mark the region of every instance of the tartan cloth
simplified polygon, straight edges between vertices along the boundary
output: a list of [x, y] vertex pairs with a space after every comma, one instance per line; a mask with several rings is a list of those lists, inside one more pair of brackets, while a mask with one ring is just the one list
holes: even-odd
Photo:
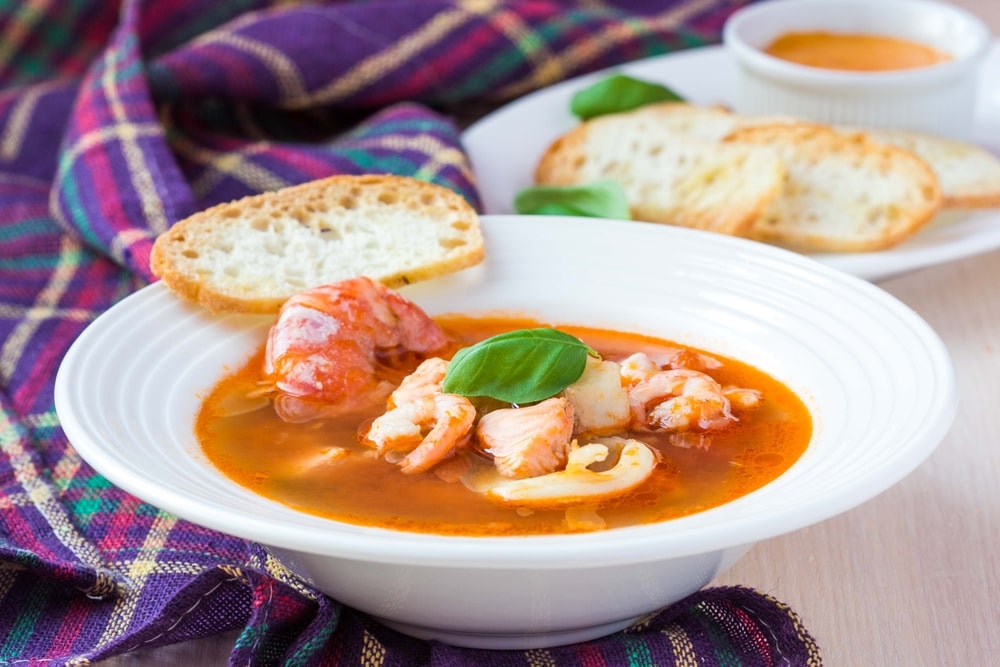
[[211, 204], [336, 173], [386, 172], [410, 175], [450, 187], [478, 206], [475, 181], [461, 146], [457, 116], [490, 107], [572, 75], [644, 57], [718, 41], [722, 23], [741, 0], [549, 1], [452, 0], [305, 3], [251, 0], [122, 0], [9, 0], [0, 4], [0, 559], [0, 665], [81, 665], [133, 651], [231, 631], [239, 633], [229, 661], [234, 665], [730, 665], [820, 665], [820, 650], [795, 613], [773, 598], [747, 588], [708, 588], [611, 637], [572, 646], [530, 651], [478, 651], [407, 638], [311, 589], [256, 544], [207, 530], [169, 515], [116, 488], [79, 458], [62, 433], [53, 405], [53, 381], [68, 344], [102, 311], [153, 279], [148, 264], [151, 241], [172, 223]]

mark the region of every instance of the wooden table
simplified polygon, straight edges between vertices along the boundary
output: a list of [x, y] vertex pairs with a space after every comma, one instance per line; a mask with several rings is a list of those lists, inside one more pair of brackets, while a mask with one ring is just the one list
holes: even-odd
[[[713, 584], [746, 585], [767, 592], [795, 609], [823, 649], [826, 664], [832, 667], [884, 666], [931, 667], [983, 667], [1000, 663], [1000, 251], [993, 252], [885, 280], [879, 285], [916, 310], [938, 331], [954, 358], [961, 401], [954, 427], [930, 459], [899, 484], [861, 507], [812, 527], [759, 544]], [[102, 662], [103, 667], [186, 665], [190, 667], [225, 665], [236, 634], [227, 634], [150, 651], [143, 651]], [[1000, 0], [951, 0], [981, 16], [1000, 36]], [[999, 135], [990, 147], [1000, 152]]]

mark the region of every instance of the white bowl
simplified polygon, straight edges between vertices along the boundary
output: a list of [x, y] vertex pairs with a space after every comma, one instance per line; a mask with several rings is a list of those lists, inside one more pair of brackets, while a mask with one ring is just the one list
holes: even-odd
[[614, 631], [703, 587], [740, 557], [755, 542], [807, 526], [854, 507], [899, 481], [929, 455], [948, 429], [957, 407], [952, 365], [939, 337], [914, 312], [879, 288], [795, 254], [745, 240], [685, 229], [620, 221], [555, 217], [483, 216], [488, 258], [481, 266], [403, 290], [430, 313], [512, 311], [548, 320], [654, 334], [750, 362], [788, 385], [802, 397], [814, 418], [814, 435], [803, 457], [772, 483], [729, 504], [677, 520], [588, 534], [514, 537], [446, 537], [348, 525], [301, 513], [256, 495], [225, 478], [202, 455], [191, 426], [200, 398], [228, 369], [244, 362], [263, 340], [272, 318], [257, 316], [213, 316], [155, 284], [127, 298], [93, 322], [68, 351], [57, 376], [54, 401], [65, 432], [82, 457], [109, 480], [134, 495], [192, 522], [268, 545], [284, 563], [331, 596], [409, 634], [467, 646], [504, 649], [549, 646], [594, 638]]
[[[740, 72], [734, 106], [737, 111], [750, 115], [787, 114], [824, 123], [911, 129], [966, 140], [970, 138], [976, 94], [978, 70], [987, 53], [991, 38], [989, 28], [974, 15], [954, 5], [930, 0], [770, 0], [739, 9], [724, 25], [723, 42], [736, 61]], [[887, 72], [846, 72], [799, 65], [767, 54], [762, 50], [776, 38], [789, 31], [817, 31], [876, 34], [916, 41], [951, 55], [951, 60], [927, 67]]]

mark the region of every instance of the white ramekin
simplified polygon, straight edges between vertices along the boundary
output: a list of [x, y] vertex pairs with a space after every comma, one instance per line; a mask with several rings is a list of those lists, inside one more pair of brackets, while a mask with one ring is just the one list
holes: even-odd
[[[736, 111], [747, 114], [779, 114], [796, 116], [824, 123], [920, 130], [958, 139], [970, 138], [980, 65], [989, 48], [991, 37], [988, 27], [974, 15], [953, 5], [931, 0], [769, 0], [743, 8], [732, 15], [724, 27], [723, 42], [738, 64], [739, 74], [733, 100]], [[781, 34], [794, 31], [817, 31], [877, 34], [921, 42], [951, 55], [951, 60], [927, 67], [889, 72], [847, 72], [799, 65], [765, 54], [763, 49]]]

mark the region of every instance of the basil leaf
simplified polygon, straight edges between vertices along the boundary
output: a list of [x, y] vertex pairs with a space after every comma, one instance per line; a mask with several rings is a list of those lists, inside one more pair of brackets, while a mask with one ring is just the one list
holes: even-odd
[[525, 188], [519, 191], [515, 197], [514, 206], [517, 212], [523, 214], [566, 215], [621, 219], [630, 219], [630, 212], [624, 189], [618, 181], [610, 180], [601, 180], [579, 185], [565, 186], [537, 186]]
[[583, 373], [588, 355], [597, 356], [597, 352], [575, 337], [555, 329], [540, 328], [512, 331], [492, 337], [458, 351], [451, 360], [443, 382], [443, 392], [473, 397], [488, 397], [514, 404], [529, 404], [552, 397], [577, 380]]
[[586, 120], [602, 115], [631, 110], [650, 103], [671, 101], [684, 102], [683, 98], [670, 89], [662, 85], [641, 80], [622, 74], [615, 74], [575, 93], [571, 99], [570, 109], [573, 114], [582, 120]]

